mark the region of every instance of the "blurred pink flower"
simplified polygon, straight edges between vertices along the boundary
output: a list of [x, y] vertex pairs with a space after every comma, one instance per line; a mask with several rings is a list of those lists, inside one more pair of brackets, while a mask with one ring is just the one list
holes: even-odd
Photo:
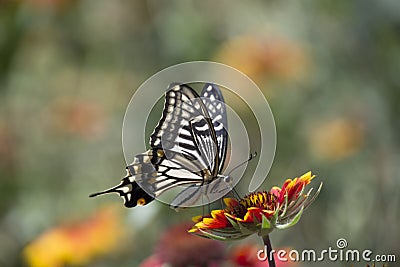
[[190, 224], [181, 224], [168, 229], [161, 237], [155, 248], [155, 253], [139, 265], [139, 267], [159, 267], [164, 265], [162, 264], [170, 264], [171, 266], [178, 267], [194, 266], [199, 267], [215, 267], [224, 266], [222, 264], [226, 258], [225, 247], [222, 243], [213, 240], [201, 238], [190, 234], [186, 230], [192, 225]]
[[153, 255], [149, 257], [138, 266], [141, 267], [161, 267], [163, 266], [163, 262], [162, 261], [157, 255]]
[[[268, 262], [264, 261], [260, 261], [257, 257], [257, 253], [260, 249], [259, 247], [252, 245], [248, 244], [244, 244], [236, 247], [232, 250], [229, 257], [235, 267], [264, 267], [268, 266]], [[280, 261], [275, 257], [277, 262], [275, 262], [277, 267], [293, 267], [297, 265], [295, 262], [285, 261]], [[289, 249], [285, 249], [283, 250], [289, 251]], [[279, 250], [281, 249], [277, 249], [277, 251]]]

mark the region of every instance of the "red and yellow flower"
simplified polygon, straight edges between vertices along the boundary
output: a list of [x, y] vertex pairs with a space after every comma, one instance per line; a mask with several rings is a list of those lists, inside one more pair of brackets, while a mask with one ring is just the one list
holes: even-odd
[[298, 222], [303, 212], [317, 197], [322, 187], [322, 182], [315, 194], [311, 195], [312, 188], [305, 194], [304, 192], [305, 188], [315, 176], [310, 171], [300, 177], [293, 179], [287, 179], [281, 188], [277, 187], [272, 187], [270, 191], [256, 192], [250, 194], [239, 200], [231, 198], [224, 198], [226, 208], [222, 210], [213, 210], [210, 215], [197, 217], [193, 219], [196, 223], [189, 232], [202, 236], [214, 239], [224, 240], [241, 239], [257, 232], [260, 236], [266, 236], [274, 229], [285, 229], [294, 225]]

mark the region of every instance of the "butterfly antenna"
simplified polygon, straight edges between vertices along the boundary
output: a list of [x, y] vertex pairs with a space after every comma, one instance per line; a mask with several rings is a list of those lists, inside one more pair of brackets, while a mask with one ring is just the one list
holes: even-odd
[[238, 193], [235, 188], [232, 188], [232, 192], [233, 192], [235, 196], [233, 197], [237, 197], [235, 198], [240, 199], [240, 195]]
[[257, 152], [253, 153], [255, 154], [250, 154], [249, 158], [238, 165], [231, 170], [228, 174], [228, 176], [231, 176], [229, 175], [240, 167], [248, 162], [257, 156]]

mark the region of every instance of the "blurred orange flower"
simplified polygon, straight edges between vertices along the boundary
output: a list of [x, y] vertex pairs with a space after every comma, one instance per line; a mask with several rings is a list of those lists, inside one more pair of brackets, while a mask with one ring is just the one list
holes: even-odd
[[45, 232], [25, 247], [23, 251], [24, 258], [30, 267], [55, 267], [69, 265], [82, 265], [87, 263], [93, 258], [98, 255], [105, 254], [115, 247], [118, 243], [119, 238], [122, 234], [119, 219], [114, 208], [107, 207], [100, 210], [90, 218], [84, 221], [72, 224], [58, 226]]
[[216, 56], [216, 60], [220, 62], [231, 66], [243, 72], [251, 78], [257, 81], [263, 80], [264, 78], [269, 79], [291, 80], [301, 78], [304, 74], [308, 67], [308, 58], [304, 50], [297, 44], [291, 41], [275, 37], [267, 39], [254, 36], [239, 36], [223, 44]]
[[313, 131], [309, 137], [309, 145], [312, 152], [317, 156], [323, 159], [330, 160], [336, 160], [344, 158], [351, 155], [359, 150], [363, 143], [364, 139], [364, 133], [362, 125], [359, 121], [353, 119], [343, 118], [337, 118], [327, 122], [323, 122], [318, 125], [313, 127]]

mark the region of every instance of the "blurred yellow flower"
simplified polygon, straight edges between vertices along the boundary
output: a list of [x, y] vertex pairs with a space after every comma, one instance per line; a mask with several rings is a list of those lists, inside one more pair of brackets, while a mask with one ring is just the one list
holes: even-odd
[[82, 265], [87, 263], [94, 257], [98, 255], [105, 254], [111, 250], [117, 245], [122, 233], [119, 220], [115, 210], [109, 206], [100, 210], [90, 218], [84, 221], [67, 225], [60, 225], [45, 232], [25, 247], [23, 251], [23, 255], [30, 267], [55, 267], [69, 265]]
[[314, 126], [309, 138], [309, 143], [311, 152], [320, 158], [328, 160], [336, 160], [344, 158], [351, 155], [359, 150], [363, 143], [364, 139], [364, 131], [361, 122], [353, 119], [343, 118], [337, 118], [326, 122], [323, 122], [318, 125]]
[[257, 36], [239, 36], [223, 44], [216, 56], [216, 60], [220, 62], [231, 66], [241, 71], [253, 79], [257, 81], [269, 79], [291, 80], [301, 78], [308, 68], [309, 62], [308, 58], [304, 50], [297, 44], [291, 41], [276, 37], [268, 38], [261, 38]]

